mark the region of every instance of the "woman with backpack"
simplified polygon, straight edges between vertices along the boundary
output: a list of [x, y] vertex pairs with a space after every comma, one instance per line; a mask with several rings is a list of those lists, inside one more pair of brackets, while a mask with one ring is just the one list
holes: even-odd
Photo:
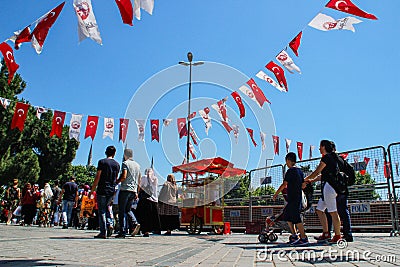
[[[325, 140], [321, 140], [319, 148], [322, 158], [316, 170], [304, 179], [305, 183], [312, 183], [317, 181], [321, 181], [321, 191], [322, 195], [317, 205], [316, 212], [320, 220], [323, 230], [322, 235], [316, 238], [319, 241], [327, 241], [334, 243], [341, 239], [340, 228], [340, 219], [337, 210], [336, 198], [338, 194], [335, 187], [335, 182], [338, 166], [336, 158], [335, 159], [336, 154], [333, 154], [333, 147], [331, 141]], [[331, 216], [335, 234], [332, 239], [328, 227], [327, 218], [324, 212], [326, 208]]]

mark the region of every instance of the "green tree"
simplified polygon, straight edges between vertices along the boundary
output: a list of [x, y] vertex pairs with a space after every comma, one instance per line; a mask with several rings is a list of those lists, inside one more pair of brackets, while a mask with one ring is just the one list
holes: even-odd
[[349, 200], [375, 200], [380, 198], [380, 196], [375, 190], [375, 181], [371, 176], [370, 174], [366, 172], [364, 176], [360, 172], [356, 172], [356, 177], [354, 189], [350, 188]]
[[76, 183], [79, 185], [83, 184], [87, 184], [92, 185], [97, 171], [96, 167], [91, 165], [87, 167], [82, 165], [78, 165], [76, 166], [72, 166], [69, 170], [69, 171], [59, 177], [62, 182], [66, 182], [73, 175], [76, 179]]
[[37, 181], [42, 184], [46, 180], [52, 180], [67, 172], [72, 168], [71, 163], [75, 156], [79, 143], [74, 139], [69, 139], [68, 134], [68, 127], [64, 126], [63, 130], [62, 139], [55, 136], [50, 137], [51, 126], [53, 117], [52, 112], [42, 113], [42, 119], [39, 119], [35, 116], [36, 112], [34, 108], [30, 107], [28, 112], [23, 131], [21, 132], [17, 129], [10, 130], [10, 127], [16, 102], [21, 102], [28, 103], [27, 101], [18, 98], [18, 95], [24, 91], [26, 87], [26, 83], [22, 80], [19, 74], [16, 74], [10, 84], [7, 83], [8, 75], [7, 68], [2, 60], [3, 65], [0, 71], [0, 96], [12, 100], [12, 104], [6, 109], [0, 106], [0, 184], [6, 184], [10, 179], [15, 178], [25, 181]]

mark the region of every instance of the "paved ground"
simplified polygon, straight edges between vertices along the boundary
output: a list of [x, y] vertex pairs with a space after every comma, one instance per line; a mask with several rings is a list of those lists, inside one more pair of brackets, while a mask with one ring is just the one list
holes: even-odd
[[[259, 243], [256, 235], [235, 234], [224, 236], [209, 235], [189, 236], [183, 232], [174, 232], [171, 237], [154, 235], [147, 238], [138, 236], [133, 238], [98, 240], [92, 238], [98, 232], [70, 229], [11, 226], [0, 224], [0, 265], [5, 266], [182, 266], [318, 266], [400, 266], [400, 237], [389, 237], [389, 234], [356, 234], [356, 241], [341, 249], [342, 244], [336, 245], [322, 245], [312, 244], [306, 247], [290, 247], [282, 243], [287, 242], [288, 234], [279, 235], [278, 242], [267, 246]], [[309, 234], [310, 240], [314, 234]]]

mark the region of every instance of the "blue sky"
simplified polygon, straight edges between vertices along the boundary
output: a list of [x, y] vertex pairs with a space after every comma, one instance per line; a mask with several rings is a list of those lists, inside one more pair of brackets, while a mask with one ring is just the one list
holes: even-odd
[[[195, 60], [224, 64], [243, 74], [233, 77], [221, 75], [221, 81], [231, 88], [200, 82], [193, 84], [193, 97], [203, 100], [193, 103], [193, 110], [207, 106], [237, 90], [247, 77], [253, 77], [272, 104], [262, 110], [246, 99], [246, 107], [251, 107], [255, 113], [238, 120], [238, 110], [232, 98], [227, 102], [232, 124], [239, 123], [256, 131], [255, 138], [259, 145], [255, 148], [250, 144], [245, 128], [241, 128], [239, 143], [247, 147], [237, 149], [234, 139], [230, 140], [223, 128], [215, 122], [207, 138], [200, 117], [192, 121], [197, 133], [203, 142], [197, 156], [206, 157], [218, 155], [233, 160], [238, 166], [249, 170], [263, 164], [267, 158], [273, 158], [271, 136], [274, 132], [281, 138], [280, 157], [275, 157], [274, 164], [283, 163], [284, 137], [293, 140], [291, 150], [296, 151], [295, 141], [304, 142], [304, 157], [308, 158], [308, 149], [311, 144], [317, 146], [321, 139], [333, 139], [341, 151], [379, 145], [387, 146], [391, 142], [399, 141], [398, 105], [400, 76], [397, 72], [400, 55], [398, 51], [400, 18], [397, 13], [400, 8], [400, 2], [393, 0], [373, 1], [352, 1], [360, 8], [377, 16], [380, 20], [374, 21], [360, 18], [363, 22], [355, 26], [357, 32], [343, 31], [322, 32], [306, 26], [320, 11], [337, 19], [349, 16], [334, 10], [323, 8], [327, 1], [300, 1], [296, 0], [278, 1], [253, 0], [243, 1], [226, 0], [222, 1], [209, 0], [195, 1], [155, 1], [153, 16], [142, 11], [142, 20], [134, 22], [133, 27], [123, 24], [115, 1], [93, 1], [93, 6], [103, 41], [102, 47], [88, 38], [78, 45], [77, 22], [71, 0], [69, 0], [47, 38], [41, 55], [37, 55], [30, 44], [23, 44], [20, 50], [15, 52], [15, 58], [20, 67], [19, 72], [28, 85], [22, 96], [34, 105], [80, 114], [119, 118], [124, 117], [133, 98], [147, 80], [166, 69], [175, 67], [180, 81], [188, 81], [188, 69], [176, 64], [185, 59], [188, 51], [193, 52]], [[150, 129], [146, 127], [146, 144], [128, 141], [128, 145], [139, 152], [145, 150], [146, 154], [136, 153], [135, 159], [145, 168], [153, 155], [159, 176], [165, 177], [171, 170], [172, 165], [181, 163], [185, 148], [186, 140], [178, 140], [176, 122], [173, 122], [161, 143], [150, 142]], [[7, 39], [15, 31], [23, 28], [61, 2], [52, 0], [41, 1], [15, 0], [3, 2], [0, 12], [0, 38]], [[149, 114], [140, 114], [141, 110], [149, 109], [148, 102], [139, 100], [128, 116], [156, 119], [186, 117], [187, 84], [176, 85], [175, 89], [163, 88], [162, 80], [156, 87], [145, 89], [149, 96], [166, 89], [164, 96], [151, 106]], [[254, 76], [260, 70], [268, 71], [263, 67], [278, 54], [302, 29], [303, 35], [298, 57], [289, 51], [296, 64], [302, 69], [302, 75], [286, 73], [289, 89], [289, 93], [282, 93]], [[106, 145], [115, 145], [118, 150], [116, 158], [121, 159], [122, 145], [118, 141], [118, 130], [113, 139], [102, 139], [102, 122], [94, 141], [93, 162], [103, 157]], [[86, 164], [91, 141], [81, 134], [81, 142], [74, 164]], [[260, 129], [267, 133], [267, 151], [261, 152]], [[131, 121], [128, 132], [134, 140], [137, 134], [136, 125]], [[204, 66], [193, 70], [194, 77], [200, 73]], [[217, 119], [216, 113], [212, 110], [211, 117]], [[71, 119], [68, 114], [66, 124]]]

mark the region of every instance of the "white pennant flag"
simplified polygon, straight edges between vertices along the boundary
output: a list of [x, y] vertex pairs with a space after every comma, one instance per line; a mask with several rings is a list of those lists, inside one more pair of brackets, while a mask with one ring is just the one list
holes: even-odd
[[199, 138], [196, 133], [193, 127], [192, 128], [192, 124], [190, 124], [190, 135], [194, 144], [197, 145], [198, 145], [198, 142]]
[[0, 99], [1, 105], [5, 108], [3, 109], [7, 109], [10, 104], [10, 100], [5, 98], [0, 97]]
[[256, 77], [269, 83], [280, 91], [283, 92], [288, 92], [284, 89], [286, 88], [281, 87], [275, 80], [262, 71], [259, 71], [256, 75]]
[[222, 121], [229, 122], [229, 120], [227, 114], [226, 104], [225, 103], [227, 99], [223, 99], [216, 104], [212, 104], [211, 106], [216, 110], [220, 117]]
[[233, 125], [230, 127], [232, 127], [236, 143], [236, 144], [238, 143], [239, 131], [239, 125]]
[[140, 9], [142, 9], [144, 10], [151, 15], [152, 15], [154, 7], [154, 0], [134, 0], [134, 12], [136, 19], [141, 20], [141, 13]]
[[170, 125], [173, 120], [174, 119], [163, 119], [163, 125], [166, 127]]
[[291, 73], [295, 73], [292, 71], [296, 71], [301, 74], [301, 71], [299, 67], [295, 64], [293, 60], [284, 49], [276, 56], [276, 59]]
[[48, 109], [41, 107], [37, 107], [36, 110], [36, 117], [39, 119], [41, 119], [41, 116], [42, 114], [47, 112], [48, 110]]
[[256, 102], [259, 107], [262, 108], [256, 98], [253, 92], [248, 86], [244, 85], [243, 85], [238, 89], [246, 95], [251, 99]]
[[79, 141], [80, 130], [81, 130], [82, 115], [76, 114], [72, 114], [71, 121], [70, 119], [69, 137], [71, 139], [73, 138]]
[[138, 141], [144, 141], [144, 133], [145, 125], [144, 127], [145, 121], [143, 120], [135, 120], [138, 130]]
[[90, 38], [96, 42], [101, 45], [102, 41], [96, 20], [92, 7], [91, 0], [74, 0], [73, 5], [77, 16], [78, 22], [78, 26], [79, 42], [87, 38]]
[[286, 153], [289, 153], [290, 143], [291, 145], [292, 140], [288, 139], [285, 138], [286, 148]]
[[313, 156], [313, 151], [315, 148], [315, 146], [314, 145], [310, 145], [309, 158], [311, 159]]
[[209, 130], [212, 126], [211, 119], [209, 115], [209, 108], [206, 108], [202, 110], [199, 110], [199, 114], [200, 114], [205, 124], [205, 129], [206, 127], [205, 131], [207, 135]]
[[261, 131], [260, 132], [260, 136], [262, 144], [262, 150], [263, 152], [266, 148], [265, 140], [266, 136], [266, 134]]
[[355, 28], [354, 28], [353, 24], [357, 24], [362, 22], [362, 21], [356, 18], [351, 16], [336, 20], [333, 18], [324, 14], [320, 13], [307, 25], [316, 29], [324, 31], [337, 30], [349, 30], [353, 32], [355, 32]]
[[107, 137], [110, 137], [111, 140], [113, 140], [114, 130], [114, 118], [104, 118], [104, 124], [103, 139]]

